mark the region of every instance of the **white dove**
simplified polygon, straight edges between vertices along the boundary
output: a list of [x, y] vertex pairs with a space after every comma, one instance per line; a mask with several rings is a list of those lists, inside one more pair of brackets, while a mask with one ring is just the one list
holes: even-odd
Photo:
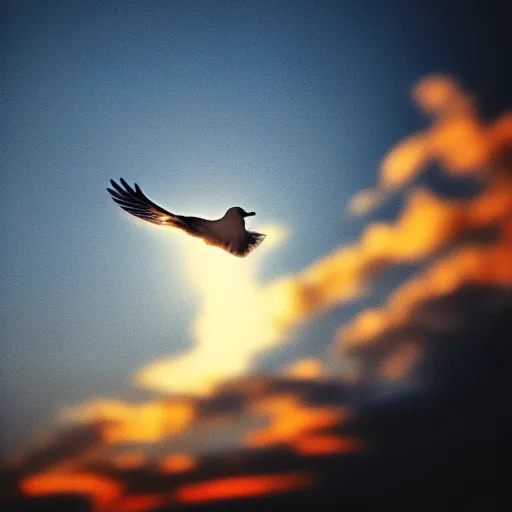
[[218, 247], [238, 257], [245, 257], [262, 242], [266, 235], [245, 230], [244, 217], [255, 216], [255, 212], [247, 212], [239, 207], [232, 207], [228, 209], [223, 217], [217, 220], [209, 220], [196, 217], [177, 215], [162, 208], [147, 198], [138, 185], [134, 184], [135, 190], [121, 177], [120, 181], [124, 188], [114, 181], [110, 180], [113, 189], [107, 188], [113, 199], [122, 209], [135, 216], [144, 220], [158, 225], [178, 228], [195, 237], [203, 239], [206, 244]]

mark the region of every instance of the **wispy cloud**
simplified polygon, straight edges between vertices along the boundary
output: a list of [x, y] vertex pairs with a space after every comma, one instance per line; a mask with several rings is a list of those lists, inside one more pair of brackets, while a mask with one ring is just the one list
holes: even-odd
[[[398, 284], [382, 307], [364, 310], [338, 332], [336, 347], [341, 358], [351, 354], [365, 354], [370, 347], [375, 353], [381, 344], [380, 375], [385, 378], [402, 377], [411, 370], [420, 353], [424, 329], [410, 323], [419, 305], [437, 297], [452, 293], [466, 285], [512, 285], [511, 259], [512, 253], [512, 163], [510, 156], [512, 148], [512, 115], [506, 114], [491, 122], [485, 122], [479, 117], [474, 99], [449, 77], [433, 76], [419, 82], [412, 93], [420, 108], [433, 119], [430, 127], [398, 144], [383, 160], [378, 187], [354, 199], [353, 208], [362, 212], [364, 206], [372, 206], [364, 197], [382, 197], [411, 183], [415, 177], [426, 169], [427, 164], [437, 164], [442, 171], [455, 176], [479, 175], [483, 185], [481, 192], [467, 199], [448, 199], [439, 197], [433, 192], [413, 187], [406, 188], [406, 205], [394, 227], [374, 224], [367, 228], [366, 235], [381, 252], [392, 245], [393, 259], [398, 263], [424, 258], [426, 263], [416, 275]], [[383, 340], [402, 338], [402, 343], [391, 345]], [[451, 321], [447, 312], [444, 322]]]
[[187, 484], [181, 487], [177, 491], [177, 501], [184, 503], [193, 503], [208, 502], [232, 498], [246, 498], [266, 495], [299, 489], [310, 485], [314, 480], [313, 476], [305, 472], [303, 473], [279, 474], [266, 474], [260, 475], [242, 476], [220, 479], [193, 484]]
[[493, 123], [486, 123], [479, 117], [475, 99], [450, 77], [442, 75], [432, 75], [419, 81], [413, 90], [412, 96], [421, 110], [431, 118], [432, 122], [430, 127], [406, 139], [398, 144], [384, 157], [379, 170], [379, 181], [377, 189], [363, 191], [354, 197], [350, 206], [353, 213], [360, 214], [369, 211], [391, 193], [411, 183], [420, 173], [424, 172], [429, 164], [437, 163], [448, 173], [455, 176], [463, 176], [487, 174], [501, 165], [502, 149], [510, 144], [512, 136], [512, 115], [507, 113]]

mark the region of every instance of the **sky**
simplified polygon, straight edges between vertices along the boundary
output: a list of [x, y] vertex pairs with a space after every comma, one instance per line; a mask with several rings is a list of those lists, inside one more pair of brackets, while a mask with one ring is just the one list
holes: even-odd
[[[480, 193], [483, 177], [473, 170], [506, 167], [500, 156], [509, 139], [512, 80], [505, 63], [511, 48], [504, 8], [498, 2], [474, 7], [453, 0], [441, 3], [396, 1], [386, 2], [210, 2], [5, 2], [2, 8], [0, 162], [2, 176], [1, 317], [0, 458], [5, 462], [44, 440], [64, 422], [88, 426], [92, 420], [121, 422], [100, 434], [110, 442], [161, 443], [162, 431], [130, 424], [130, 416], [167, 414], [180, 419], [164, 432], [182, 435], [171, 450], [193, 456], [241, 446], [232, 440], [239, 434], [253, 449], [293, 435], [279, 418], [295, 414], [307, 424], [337, 425], [350, 415], [333, 390], [324, 409], [310, 409], [294, 396], [276, 394], [275, 376], [326, 377], [354, 383], [385, 351], [373, 350], [363, 371], [348, 355], [367, 338], [409, 323], [423, 289], [448, 294], [467, 281], [451, 268], [467, 269], [468, 282], [484, 285], [510, 283], [506, 268], [491, 264], [509, 249], [499, 236], [494, 257], [471, 245], [467, 252], [443, 254], [470, 232], [505, 225], [509, 188], [489, 170], [490, 191]], [[249, 228], [268, 234], [263, 244], [242, 261], [198, 241], [134, 219], [113, 204], [106, 189], [111, 178], [136, 182], [150, 199], [175, 213], [215, 219], [235, 204], [257, 214], [246, 221]], [[236, 421], [221, 424], [213, 441], [185, 435], [192, 418], [225, 404], [230, 384], [245, 407], [238, 407]], [[391, 376], [374, 396], [406, 389], [402, 378], [424, 344], [402, 344], [381, 364], [380, 375]], [[271, 480], [277, 488], [308, 487], [310, 475], [294, 474]], [[270, 379], [267, 391], [252, 392], [243, 379], [263, 375]], [[276, 424], [258, 432], [253, 421], [265, 412]], [[345, 437], [340, 452], [357, 451], [361, 441]], [[301, 438], [295, 445], [301, 454], [317, 445]], [[480, 264], [497, 268], [495, 276], [481, 277]], [[433, 268], [423, 266], [442, 256], [447, 258]], [[468, 201], [464, 206], [445, 200], [449, 196]], [[180, 496], [193, 501], [194, 488]], [[425, 292], [421, 299], [438, 300]]]

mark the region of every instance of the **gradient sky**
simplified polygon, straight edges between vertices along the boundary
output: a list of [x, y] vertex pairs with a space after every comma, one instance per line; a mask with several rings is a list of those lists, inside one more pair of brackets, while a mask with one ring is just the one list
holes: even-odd
[[[344, 242], [355, 240], [365, 220], [349, 218], [345, 209], [352, 194], [375, 183], [379, 159], [397, 141], [426, 123], [408, 97], [413, 83], [430, 72], [449, 72], [481, 98], [485, 115], [510, 107], [510, 79], [503, 77], [495, 50], [506, 17], [491, 5], [472, 11], [465, 2], [383, 2], [272, 2], [232, 2], [49, 2], [15, 1], [3, 3], [0, 66], [4, 80], [1, 96], [2, 234], [0, 284], [2, 290], [1, 327], [1, 455], [32, 439], [38, 426], [50, 421], [62, 406], [77, 404], [92, 396], [133, 397], [132, 373], [156, 358], [186, 350], [192, 342], [189, 328], [198, 311], [197, 298], [185, 273], [184, 255], [174, 237], [136, 222], [112, 203], [105, 189], [111, 177], [136, 181], [148, 196], [173, 212], [216, 218], [234, 204], [257, 212], [249, 226], [285, 225], [290, 234], [282, 246], [264, 256], [257, 272], [261, 283], [297, 271]], [[302, 355], [324, 355], [327, 346], [311, 345], [309, 339], [330, 340], [350, 306], [300, 330], [286, 347], [261, 359], [261, 367], [271, 369]], [[376, 213], [392, 219], [397, 205], [391, 201]]]

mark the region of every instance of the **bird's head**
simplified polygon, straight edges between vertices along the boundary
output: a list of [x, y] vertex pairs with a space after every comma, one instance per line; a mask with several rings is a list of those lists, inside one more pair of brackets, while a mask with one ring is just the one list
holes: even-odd
[[233, 208], [229, 208], [226, 214], [227, 215], [231, 215], [235, 214], [243, 218], [251, 216], [253, 216], [257, 213], [253, 212], [246, 212], [243, 208], [239, 207], [231, 207]]

